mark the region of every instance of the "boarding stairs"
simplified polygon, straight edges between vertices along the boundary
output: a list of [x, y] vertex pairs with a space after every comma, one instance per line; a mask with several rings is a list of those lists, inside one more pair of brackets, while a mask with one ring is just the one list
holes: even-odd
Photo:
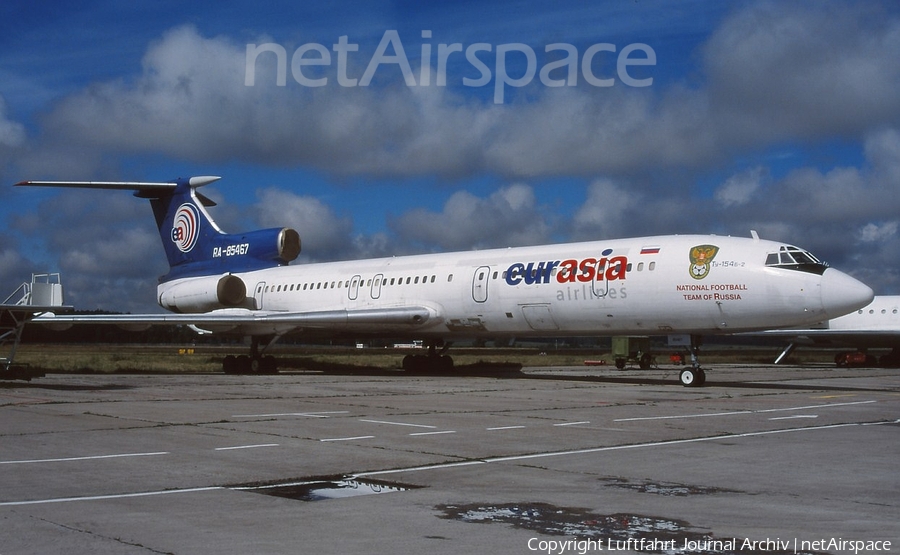
[[32, 274], [31, 281], [23, 283], [0, 304], [0, 355], [6, 352], [5, 356], [0, 356], [0, 379], [30, 379], [31, 375], [22, 369], [13, 367], [16, 352], [20, 343], [25, 324], [40, 314], [57, 310], [65, 310], [71, 308], [65, 306], [63, 300], [63, 289], [59, 273], [43, 273], [41, 274]]

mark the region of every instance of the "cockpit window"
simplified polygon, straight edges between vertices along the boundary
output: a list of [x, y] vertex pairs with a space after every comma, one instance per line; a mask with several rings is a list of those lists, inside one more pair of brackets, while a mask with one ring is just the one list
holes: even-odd
[[828, 266], [824, 263], [820, 262], [816, 257], [809, 252], [792, 246], [781, 246], [778, 252], [772, 252], [767, 255], [766, 266], [782, 268], [813, 273], [821, 275]]

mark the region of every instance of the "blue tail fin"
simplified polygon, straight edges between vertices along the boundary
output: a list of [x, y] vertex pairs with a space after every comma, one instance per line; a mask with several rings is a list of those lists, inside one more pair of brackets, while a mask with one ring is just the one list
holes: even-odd
[[150, 199], [157, 225], [170, 268], [172, 272], [203, 263], [211, 258], [211, 245], [219, 242], [225, 234], [221, 231], [206, 211], [205, 206], [213, 206], [212, 202], [197, 193], [195, 188], [213, 182], [213, 178], [176, 179], [175, 188], [161, 194], [157, 191], [139, 190], [134, 195]]
[[298, 257], [300, 250], [300, 235], [291, 228], [272, 228], [240, 234], [225, 234], [215, 223], [205, 208], [216, 204], [195, 190], [216, 180], [220, 177], [204, 177], [180, 178], [170, 182], [156, 183], [134, 182], [74, 182], [26, 181], [16, 185], [93, 188], [135, 191], [135, 196], [150, 200], [170, 269], [169, 273], [159, 279], [162, 282], [180, 278], [252, 271], [286, 264]]
[[288, 228], [274, 228], [239, 234], [226, 234], [219, 228], [206, 210], [206, 206], [215, 206], [214, 202], [197, 192], [196, 188], [214, 182], [219, 177], [195, 177], [175, 180], [175, 188], [161, 195], [156, 192], [137, 191], [137, 196], [150, 198], [160, 235], [170, 267], [170, 272], [161, 281], [185, 277], [250, 271], [287, 264], [298, 256], [300, 251], [300, 238], [295, 230]]

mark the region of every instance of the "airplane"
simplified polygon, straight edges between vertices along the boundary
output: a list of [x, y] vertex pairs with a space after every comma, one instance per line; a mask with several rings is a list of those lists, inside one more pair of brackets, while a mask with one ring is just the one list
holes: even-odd
[[[875, 296], [870, 304], [851, 313], [804, 328], [795, 328], [770, 330], [748, 334], [760, 337], [781, 337], [790, 339], [790, 343], [775, 360], [775, 365], [783, 362], [795, 349], [798, 345], [823, 345], [852, 346], [857, 348], [857, 352], [840, 352], [835, 355], [835, 363], [839, 366], [854, 366], [865, 365], [872, 366], [879, 362], [882, 366], [900, 366], [900, 296]], [[892, 348], [890, 353], [884, 355], [877, 361], [865, 351], [869, 348], [880, 348]]]
[[15, 185], [125, 190], [150, 201], [169, 264], [169, 272], [158, 279], [157, 302], [168, 314], [96, 316], [44, 315], [34, 320], [59, 328], [84, 323], [117, 324], [134, 330], [157, 324], [184, 324], [201, 333], [228, 333], [251, 337], [250, 355], [224, 357], [225, 373], [274, 372], [278, 363], [264, 351], [287, 332], [365, 337], [409, 338], [424, 341], [428, 355], [407, 355], [403, 360], [404, 370], [452, 369], [452, 359], [444, 353], [454, 341], [473, 338], [552, 337], [691, 334], [691, 365], [679, 374], [683, 386], [702, 386], [707, 378], [698, 358], [701, 336], [811, 324], [856, 310], [872, 301], [873, 290], [852, 277], [819, 261], [810, 252], [787, 244], [760, 239], [754, 231], [749, 238], [696, 235], [662, 236], [307, 264], [289, 265], [300, 254], [300, 235], [291, 228], [276, 228], [229, 235], [218, 227], [206, 209], [215, 204], [196, 190], [221, 178], [214, 176], [199, 176], [163, 182], [88, 182], [24, 181]]

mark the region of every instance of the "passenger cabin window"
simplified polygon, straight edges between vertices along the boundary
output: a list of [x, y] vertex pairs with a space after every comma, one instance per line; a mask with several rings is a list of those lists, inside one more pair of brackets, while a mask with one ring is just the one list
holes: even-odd
[[772, 252], [767, 254], [765, 266], [807, 272], [822, 275], [828, 265], [819, 261], [816, 257], [809, 252], [792, 246], [781, 246], [778, 252]]

